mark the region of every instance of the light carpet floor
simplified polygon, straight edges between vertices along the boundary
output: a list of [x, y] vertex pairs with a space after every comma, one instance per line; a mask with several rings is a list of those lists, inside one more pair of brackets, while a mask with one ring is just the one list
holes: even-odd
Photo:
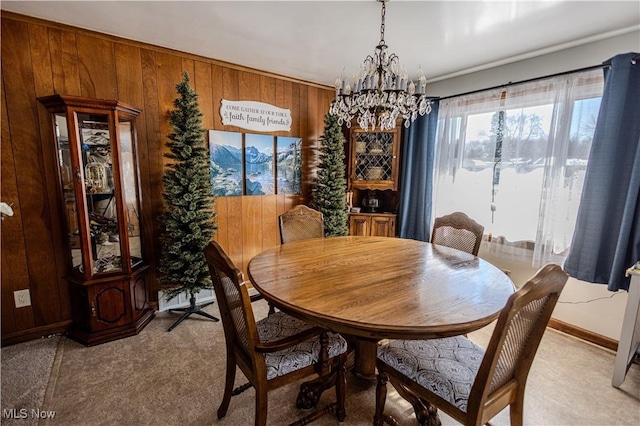
[[[55, 411], [55, 418], [40, 421], [39, 425], [230, 425], [252, 425], [254, 421], [254, 389], [232, 398], [227, 416], [219, 421], [216, 416], [224, 385], [225, 345], [222, 324], [193, 316], [171, 332], [165, 331], [177, 318], [177, 314], [162, 312], [137, 336], [88, 348], [66, 338], [58, 351], [59, 367], [52, 373], [43, 409]], [[549, 329], [545, 335], [529, 376], [525, 400], [524, 424], [538, 426], [584, 425], [640, 425], [640, 364], [632, 366], [621, 389], [612, 388], [611, 383], [615, 354]], [[371, 425], [375, 406], [375, 382], [361, 381], [348, 373], [347, 417], [343, 425]], [[298, 386], [294, 384], [269, 393], [268, 425], [285, 425], [306, 414], [294, 408]], [[389, 385], [386, 412], [396, 417], [401, 425], [415, 425], [415, 420], [410, 405], [400, 398]], [[486, 345], [491, 333], [491, 326], [468, 336], [482, 346]], [[495, 416], [491, 423], [496, 426], [509, 425], [508, 409]], [[326, 415], [312, 424], [320, 426], [337, 424], [333, 415]], [[257, 318], [264, 316], [268, 310], [265, 302], [253, 303]], [[326, 391], [321, 400], [320, 406], [334, 399], [333, 391]], [[453, 425], [458, 423], [441, 413], [443, 425]], [[236, 385], [245, 383], [242, 373], [238, 370]], [[218, 317], [217, 304], [205, 309]], [[2, 394], [11, 393], [14, 389], [6, 389], [3, 382]]]
[[51, 337], [31, 341], [2, 348], [0, 355], [2, 388], [1, 389], [1, 404], [2, 412], [1, 423], [8, 426], [13, 425], [28, 426], [37, 425], [42, 414], [47, 387], [50, 382], [50, 378], [58, 375], [52, 373], [56, 368], [55, 362], [56, 355], [64, 337], [58, 336]]

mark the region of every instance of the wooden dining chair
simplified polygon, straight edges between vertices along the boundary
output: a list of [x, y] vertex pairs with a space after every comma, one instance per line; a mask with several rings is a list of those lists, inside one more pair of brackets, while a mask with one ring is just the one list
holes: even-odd
[[451, 214], [436, 218], [434, 222], [431, 239], [432, 243], [457, 249], [477, 256], [478, 254], [484, 231], [484, 227], [462, 212], [456, 212]]
[[[304, 205], [297, 205], [286, 212], [279, 216], [278, 220], [281, 243], [282, 244], [300, 240], [315, 238], [324, 238], [324, 222], [322, 213]], [[276, 311], [273, 305], [269, 304], [269, 309], [268, 314], [271, 315]]]
[[[216, 241], [211, 241], [204, 249], [205, 257], [208, 264], [223, 324], [227, 351], [226, 374], [224, 396], [217, 413], [219, 420], [226, 415], [232, 397], [251, 387], [255, 388], [255, 425], [265, 426], [268, 409], [267, 396], [269, 391], [314, 375], [320, 376], [315, 382], [303, 384], [297, 402], [298, 408], [309, 409], [315, 407], [323, 391], [331, 386], [335, 387], [337, 401], [311, 413], [293, 424], [306, 424], [331, 411], [335, 412], [338, 421], [342, 422], [345, 417], [345, 393], [346, 389], [345, 368], [347, 343], [340, 335], [315, 327], [281, 312], [277, 312], [257, 322], [255, 320], [249, 296], [241, 271], [236, 268]], [[250, 382], [233, 390], [237, 366]]]
[[392, 418], [384, 414], [387, 380], [391, 383], [401, 396], [412, 403], [419, 425], [431, 424], [437, 417], [437, 408], [465, 425], [483, 425], [509, 405], [511, 424], [515, 426], [523, 424], [524, 395], [526, 380], [536, 352], [554, 308], [568, 276], [558, 265], [551, 264], [542, 268], [520, 289], [511, 295], [499, 316], [486, 351], [467, 338], [460, 336], [428, 340], [395, 340], [379, 348], [377, 357], [378, 379], [374, 425], [382, 425], [383, 421], [392, 422]]
[[294, 241], [313, 238], [319, 238], [324, 237], [324, 228], [323, 213], [303, 205], [296, 205], [288, 211], [279, 216], [279, 226], [281, 242], [282, 244]]

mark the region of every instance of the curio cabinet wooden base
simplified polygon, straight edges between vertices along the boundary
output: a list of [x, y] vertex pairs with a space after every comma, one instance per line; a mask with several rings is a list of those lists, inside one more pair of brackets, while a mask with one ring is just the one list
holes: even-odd
[[138, 334], [154, 316], [154, 311], [149, 306], [147, 295], [148, 291], [145, 272], [148, 267], [142, 266], [126, 276], [117, 276], [89, 281], [76, 281], [73, 277], [69, 277], [72, 302], [74, 307], [73, 316], [73, 325], [68, 333], [70, 337], [88, 346], [106, 342]]

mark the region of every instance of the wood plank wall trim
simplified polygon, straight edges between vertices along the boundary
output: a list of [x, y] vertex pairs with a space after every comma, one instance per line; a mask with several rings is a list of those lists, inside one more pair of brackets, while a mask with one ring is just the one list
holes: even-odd
[[184, 58], [196, 61], [200, 61], [241, 71], [245, 71], [277, 79], [333, 91], [335, 89], [331, 86], [303, 80], [267, 71], [227, 62], [190, 53], [153, 45], [133, 40], [76, 27], [69, 25], [20, 14], [14, 12], [1, 10], [1, 16], [16, 20], [45, 25], [51, 28], [56, 28], [65, 31], [72, 31], [80, 35], [86, 35], [107, 40], [137, 47], [143, 47], [157, 52], [178, 55]]
[[610, 338], [561, 321], [551, 318], [548, 325], [549, 327], [586, 341], [613, 351], [617, 351], [618, 341]]
[[[156, 269], [160, 251], [158, 215], [163, 211], [162, 182], [166, 161], [164, 157], [166, 136], [171, 131], [168, 120], [176, 95], [175, 87], [181, 80], [183, 70], [187, 70], [198, 95], [205, 129], [243, 131], [235, 127], [223, 126], [219, 111], [221, 99], [267, 102], [292, 111], [292, 131], [268, 134], [303, 138], [303, 192], [300, 196], [274, 195], [243, 197], [218, 197], [215, 205], [218, 227], [216, 237], [238, 267], [245, 270], [251, 257], [262, 250], [279, 244], [276, 217], [295, 205], [308, 201], [315, 178], [319, 140], [324, 128], [324, 118], [333, 97], [333, 89], [249, 68], [56, 23], [2, 11], [1, 16], [2, 77], [1, 92], [1, 200], [13, 205], [15, 215], [3, 221], [1, 236], [1, 288], [2, 342], [6, 344], [38, 337], [65, 326], [72, 319], [68, 283], [64, 278], [70, 259], [63, 246], [67, 237], [64, 233], [65, 207], [58, 192], [58, 169], [51, 120], [47, 111], [35, 98], [56, 93], [72, 95], [116, 99], [143, 110], [136, 122], [141, 183], [143, 254], [151, 264], [149, 279], [153, 290], [149, 296], [151, 303], [157, 302]], [[29, 288], [32, 306], [15, 309], [13, 291]]]

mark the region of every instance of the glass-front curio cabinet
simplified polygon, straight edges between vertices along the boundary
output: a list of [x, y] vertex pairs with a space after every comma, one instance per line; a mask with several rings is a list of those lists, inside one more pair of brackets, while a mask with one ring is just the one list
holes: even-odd
[[68, 331], [71, 337], [89, 346], [137, 334], [155, 315], [148, 301], [147, 264], [144, 260], [141, 229], [139, 178], [135, 119], [141, 111], [118, 101], [55, 95], [37, 99], [51, 112], [51, 123], [56, 147], [58, 171], [61, 202], [65, 213], [64, 231], [67, 236], [68, 268], [66, 278], [69, 282], [73, 313], [73, 327]]

